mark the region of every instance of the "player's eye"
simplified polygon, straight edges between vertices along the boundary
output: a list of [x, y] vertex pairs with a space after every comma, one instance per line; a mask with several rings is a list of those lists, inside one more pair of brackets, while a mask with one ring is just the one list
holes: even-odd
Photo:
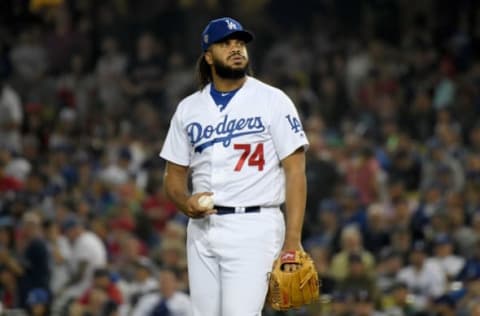
[[237, 39], [227, 39], [219, 43], [222, 47], [226, 47], [235, 46], [243, 47], [245, 46], [245, 42], [243, 40]]
[[245, 46], [245, 42], [242, 40], [238, 39], [234, 39], [232, 44], [236, 46], [240, 46], [241, 47]]

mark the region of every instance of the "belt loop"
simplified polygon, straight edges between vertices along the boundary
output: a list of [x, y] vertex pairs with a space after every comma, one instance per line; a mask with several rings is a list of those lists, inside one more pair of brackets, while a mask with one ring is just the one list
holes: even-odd
[[245, 213], [245, 209], [247, 208], [243, 207], [235, 207], [235, 213]]

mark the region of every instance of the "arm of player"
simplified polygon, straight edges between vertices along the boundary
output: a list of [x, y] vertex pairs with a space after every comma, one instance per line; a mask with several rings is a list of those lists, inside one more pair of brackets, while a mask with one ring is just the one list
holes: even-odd
[[188, 177], [189, 169], [188, 167], [172, 163], [167, 161], [164, 177], [164, 188], [166, 195], [177, 207], [177, 208], [188, 216], [194, 218], [200, 218], [215, 213], [215, 210], [203, 207], [200, 206], [198, 200], [202, 195], [211, 195], [214, 193], [208, 192], [203, 192], [190, 195], [188, 188]]
[[301, 243], [301, 239], [306, 203], [306, 190], [305, 159], [305, 153], [303, 147], [297, 149], [294, 153], [282, 160], [282, 164], [285, 173], [286, 193], [286, 230], [285, 239], [282, 251], [297, 250], [302, 249]]

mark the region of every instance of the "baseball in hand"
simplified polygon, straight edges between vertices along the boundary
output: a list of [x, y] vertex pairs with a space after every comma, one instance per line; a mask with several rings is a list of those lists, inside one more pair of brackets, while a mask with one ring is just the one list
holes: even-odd
[[201, 207], [204, 207], [209, 209], [213, 209], [214, 205], [213, 197], [208, 195], [203, 195], [199, 198], [198, 202]]

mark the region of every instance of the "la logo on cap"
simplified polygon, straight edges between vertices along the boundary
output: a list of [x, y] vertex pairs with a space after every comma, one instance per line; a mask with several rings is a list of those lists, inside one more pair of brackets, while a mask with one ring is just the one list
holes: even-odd
[[228, 29], [233, 30], [233, 29], [237, 29], [237, 25], [232, 21], [228, 19], [225, 20], [225, 21], [227, 24]]
[[229, 17], [222, 17], [224, 18], [215, 19], [210, 21], [202, 33], [201, 42], [203, 51], [206, 51], [211, 43], [216, 43], [234, 34], [235, 38], [240, 39], [247, 43], [253, 40], [253, 34], [248, 31], [243, 29], [242, 25], [234, 19]]

